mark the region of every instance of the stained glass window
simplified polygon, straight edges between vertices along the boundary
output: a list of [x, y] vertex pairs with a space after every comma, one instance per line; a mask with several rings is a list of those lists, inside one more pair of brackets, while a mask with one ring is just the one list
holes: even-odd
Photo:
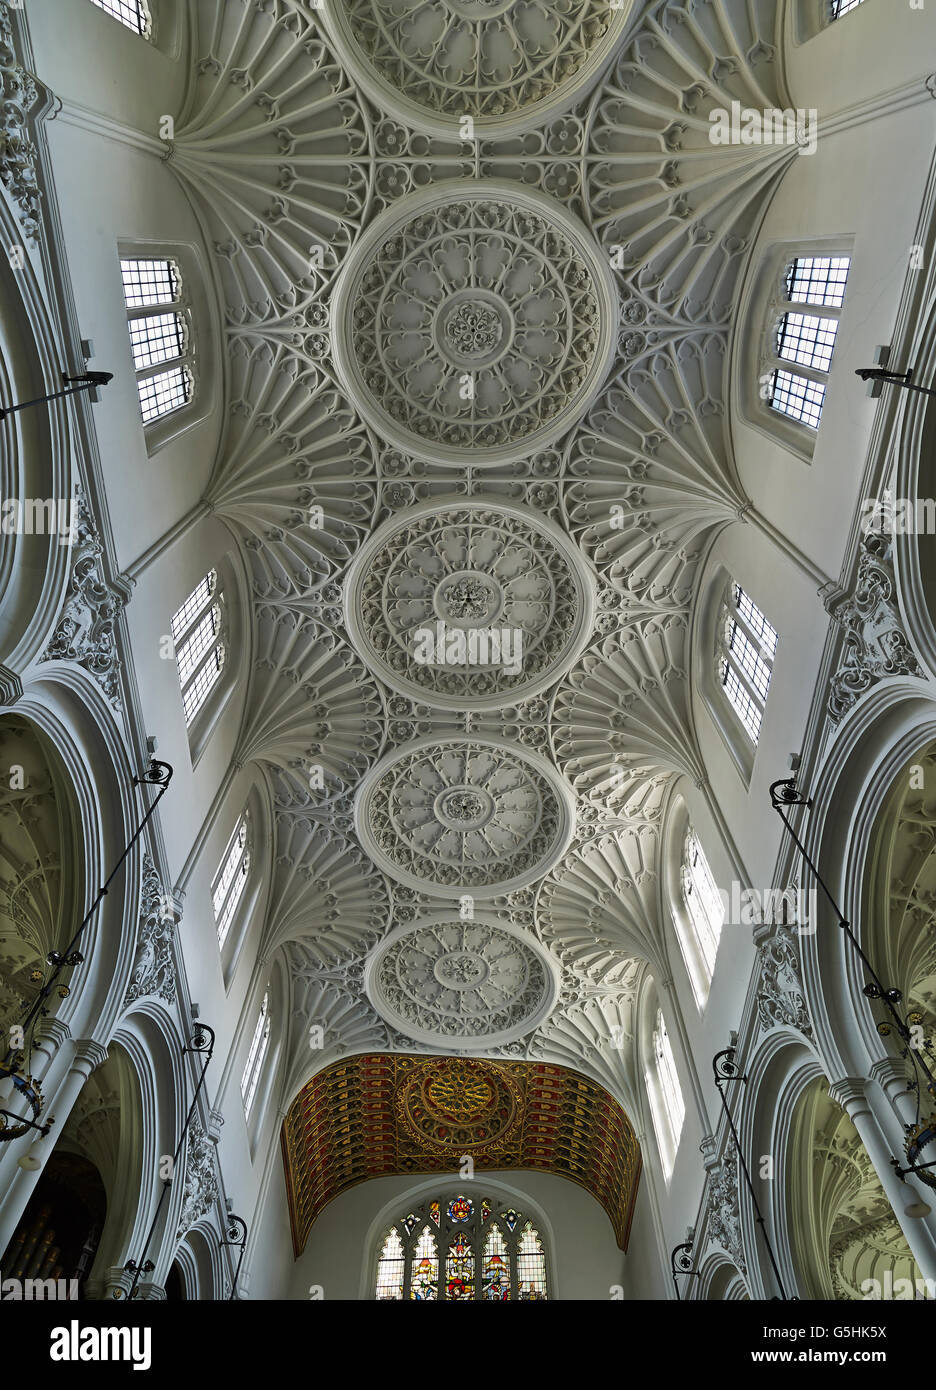
[[377, 1300], [397, 1300], [402, 1299], [405, 1262], [405, 1252], [397, 1230], [393, 1228], [388, 1234], [382, 1248], [378, 1262], [376, 1296]]
[[412, 1268], [410, 1283], [410, 1299], [418, 1301], [436, 1301], [438, 1296], [438, 1261], [436, 1240], [427, 1224], [423, 1229], [413, 1253]]
[[517, 1255], [518, 1283], [518, 1300], [546, 1300], [546, 1273], [545, 1256], [539, 1234], [528, 1220], [523, 1227]]
[[491, 1227], [484, 1243], [482, 1269], [482, 1299], [486, 1301], [507, 1301], [510, 1297], [510, 1271], [507, 1247], [496, 1221]]
[[375, 1296], [379, 1299], [418, 1301], [509, 1301], [513, 1299], [546, 1299], [548, 1295], [546, 1257], [543, 1241], [533, 1222], [521, 1212], [490, 1197], [469, 1198], [464, 1192], [452, 1191], [412, 1208], [385, 1230], [376, 1260]]
[[453, 1301], [474, 1299], [475, 1280], [474, 1281], [475, 1257], [471, 1244], [463, 1233], [459, 1233], [449, 1247], [446, 1265], [446, 1300]]
[[182, 279], [176, 262], [165, 258], [122, 258], [120, 265], [143, 423], [147, 424], [188, 404], [194, 393], [189, 312], [183, 301]]

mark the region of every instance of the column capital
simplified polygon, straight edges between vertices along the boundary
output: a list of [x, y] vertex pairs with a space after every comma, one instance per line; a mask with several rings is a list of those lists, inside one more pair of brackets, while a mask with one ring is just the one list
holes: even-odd
[[864, 1113], [870, 1110], [868, 1099], [868, 1088], [869, 1084], [866, 1078], [858, 1077], [845, 1077], [831, 1083], [829, 1087], [829, 1094], [846, 1112], [853, 1120], [856, 1113]]
[[107, 1048], [95, 1040], [91, 1039], [76, 1040], [75, 1047], [75, 1055], [72, 1065], [72, 1070], [83, 1073], [88, 1076], [106, 1061], [108, 1056]]
[[901, 1059], [890, 1056], [886, 1056], [877, 1060], [870, 1069], [870, 1076], [891, 1099], [897, 1094], [906, 1094], [910, 1089], [908, 1085], [910, 1076], [907, 1063]]

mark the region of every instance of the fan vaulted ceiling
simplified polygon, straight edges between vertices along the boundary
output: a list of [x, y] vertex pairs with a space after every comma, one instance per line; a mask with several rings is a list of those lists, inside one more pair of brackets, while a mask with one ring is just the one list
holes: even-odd
[[[263, 954], [285, 958], [290, 990], [289, 1093], [346, 1053], [472, 1053], [576, 1068], [632, 1107], [631, 1012], [642, 969], [662, 959], [658, 880], [659, 822], [672, 775], [704, 776], [689, 710], [687, 634], [698, 565], [708, 540], [748, 506], [730, 456], [725, 414], [727, 330], [752, 231], [795, 149], [711, 146], [707, 113], [716, 105], [786, 106], [775, 0], [622, 6], [521, 0], [324, 0], [201, 0], [191, 19], [192, 75], [169, 159], [201, 219], [225, 305], [227, 424], [207, 500], [241, 544], [252, 584], [254, 659], [237, 759], [266, 769], [275, 806], [274, 886]], [[443, 620], [456, 633], [501, 626], [522, 632], [524, 661], [417, 660], [413, 633]], [[310, 1055], [309, 1026], [321, 1025], [324, 1047]]]

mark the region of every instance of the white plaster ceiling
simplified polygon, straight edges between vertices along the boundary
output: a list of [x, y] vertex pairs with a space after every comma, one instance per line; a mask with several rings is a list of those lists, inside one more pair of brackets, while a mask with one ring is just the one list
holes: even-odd
[[[252, 584], [254, 663], [237, 757], [267, 769], [275, 807], [275, 884], [263, 952], [283, 951], [292, 987], [289, 1089], [344, 1052], [386, 1048], [543, 1058], [582, 1069], [632, 1104], [633, 1003], [643, 961], [661, 959], [658, 830], [669, 779], [704, 776], [690, 715], [687, 641], [698, 563], [715, 531], [745, 514], [726, 427], [726, 350], [731, 316], [753, 231], [795, 148], [711, 146], [708, 110], [731, 103], [787, 106], [775, 0], [546, 6], [541, 0], [364, 0], [314, 7], [299, 0], [204, 0], [192, 19], [190, 81], [169, 161], [200, 215], [225, 308], [228, 422], [207, 498], [242, 546]], [[431, 980], [415, 1021], [364, 988], [401, 934], [443, 915], [453, 931], [440, 1017], [455, 1017], [485, 950], [466, 952], [453, 906], [459, 864], [472, 861], [487, 940], [527, 943], [516, 961], [547, 960], [554, 984], [523, 1019], [529, 975], [517, 966], [510, 1022], [475, 1040], [426, 1026], [441, 979], [424, 962], [409, 983]], [[531, 663], [520, 675], [413, 664], [412, 624], [443, 613], [464, 628], [506, 611], [523, 628]], [[483, 758], [451, 780], [460, 749], [500, 747], [506, 779], [492, 796]], [[406, 950], [394, 946], [393, 973], [405, 994]], [[437, 786], [421, 750], [433, 748], [446, 770]], [[309, 1058], [308, 1026], [322, 1024], [326, 1045]], [[388, 768], [399, 798], [373, 795]], [[467, 403], [452, 388], [466, 372], [476, 391]], [[518, 870], [507, 838], [529, 850]]]

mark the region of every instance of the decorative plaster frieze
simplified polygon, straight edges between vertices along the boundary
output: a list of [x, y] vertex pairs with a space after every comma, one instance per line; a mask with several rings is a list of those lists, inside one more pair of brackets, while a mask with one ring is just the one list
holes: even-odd
[[830, 613], [845, 633], [837, 669], [831, 680], [828, 710], [833, 722], [838, 723], [866, 691], [884, 678], [901, 675], [923, 676], [922, 672], [904, 631], [898, 607], [891, 547], [886, 538], [871, 533], [862, 539], [856, 582], [850, 597], [833, 605]]

